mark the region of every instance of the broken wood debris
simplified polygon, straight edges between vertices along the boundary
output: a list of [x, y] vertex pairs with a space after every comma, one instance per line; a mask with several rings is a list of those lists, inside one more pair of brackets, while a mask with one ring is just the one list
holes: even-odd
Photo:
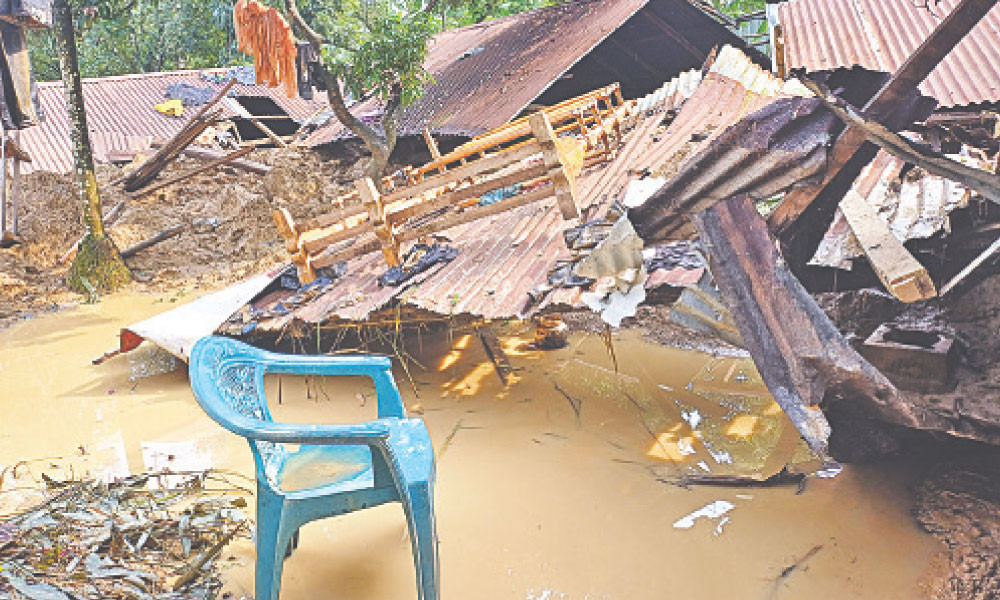
[[909, 303], [927, 299], [937, 295], [934, 284], [926, 268], [918, 262], [895, 236], [870, 204], [852, 188], [840, 203], [840, 208], [873, 269], [888, 291], [901, 301]]
[[186, 224], [179, 224], [161, 231], [122, 250], [120, 254], [122, 258], [128, 258], [135, 255], [139, 252], [165, 240], [178, 235], [187, 229]]
[[171, 162], [210, 125], [222, 114], [222, 109], [211, 110], [229, 91], [237, 81], [232, 79], [222, 87], [213, 99], [201, 107], [197, 113], [191, 117], [181, 130], [161, 146], [154, 155], [120, 179], [124, 186], [126, 191], [133, 192], [147, 185]]
[[[183, 474], [187, 482], [176, 488], [158, 488], [159, 475], [134, 475], [107, 484], [93, 480], [61, 481], [43, 478], [54, 492], [48, 500], [0, 520], [5, 540], [0, 546], [0, 594], [7, 587], [28, 598], [42, 597], [54, 599], [87, 598], [115, 599], [134, 598], [190, 600], [213, 596], [221, 585], [217, 571], [205, 568], [235, 536], [245, 534], [247, 522], [245, 492], [233, 492], [242, 488], [228, 479], [231, 474], [209, 471]], [[222, 482], [221, 490], [210, 487], [212, 482]]]
[[230, 162], [246, 155], [252, 151], [253, 147], [247, 147], [213, 159], [207, 163], [169, 178], [163, 181], [151, 184], [145, 187], [131, 192], [132, 198], [138, 198], [172, 185], [186, 180], [194, 176]]

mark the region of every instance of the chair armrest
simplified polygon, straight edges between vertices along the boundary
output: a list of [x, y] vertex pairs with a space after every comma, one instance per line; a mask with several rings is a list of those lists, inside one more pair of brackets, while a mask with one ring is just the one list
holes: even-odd
[[379, 373], [388, 372], [391, 368], [391, 362], [389, 358], [384, 356], [346, 356], [286, 355], [266, 352], [260, 360], [268, 373], [280, 373], [320, 375], [356, 375], [373, 376]]
[[358, 424], [348, 424], [340, 425], [318, 424], [280, 423], [255, 419], [239, 415], [226, 415], [229, 417], [223, 425], [231, 431], [243, 437], [264, 442], [327, 445], [374, 445], [388, 438], [390, 430], [387, 424], [376, 421]]

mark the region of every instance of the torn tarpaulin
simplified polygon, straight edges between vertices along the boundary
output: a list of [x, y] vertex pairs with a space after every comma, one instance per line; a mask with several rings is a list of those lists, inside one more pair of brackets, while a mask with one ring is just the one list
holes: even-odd
[[424, 272], [435, 264], [451, 262], [458, 254], [458, 249], [442, 244], [436, 244], [430, 245], [419, 243], [413, 245], [403, 258], [403, 265], [391, 267], [377, 279], [380, 286], [399, 286], [418, 274]]
[[166, 98], [180, 100], [185, 107], [204, 104], [210, 101], [216, 95], [216, 90], [210, 87], [200, 87], [187, 83], [182, 82], [168, 85], [165, 94]]

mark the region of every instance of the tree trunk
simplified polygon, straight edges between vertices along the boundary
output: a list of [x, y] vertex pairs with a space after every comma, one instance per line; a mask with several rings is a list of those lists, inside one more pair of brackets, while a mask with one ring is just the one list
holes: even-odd
[[[383, 115], [383, 127], [385, 134], [381, 135], [350, 112], [343, 97], [339, 79], [321, 63], [318, 74], [327, 89], [328, 101], [337, 119], [361, 139], [372, 155], [372, 160], [366, 171], [366, 175], [374, 182], [380, 193], [385, 192], [382, 180], [396, 142], [398, 123], [402, 113], [401, 88], [398, 83], [394, 85]], [[285, 8], [290, 20], [308, 40], [318, 56], [322, 56], [323, 37], [307, 24], [299, 12], [295, 0], [285, 0]], [[436, 3], [432, 2], [427, 5], [431, 11]]]
[[71, 126], [70, 131], [74, 157], [74, 168], [77, 179], [85, 236], [75, 259], [67, 274], [67, 283], [70, 289], [79, 293], [91, 293], [95, 291], [110, 291], [131, 280], [131, 274], [121, 258], [113, 242], [105, 235], [92, 153], [88, 134], [71, 7], [68, 0], [54, 0], [53, 5], [54, 30], [66, 99], [67, 110]]

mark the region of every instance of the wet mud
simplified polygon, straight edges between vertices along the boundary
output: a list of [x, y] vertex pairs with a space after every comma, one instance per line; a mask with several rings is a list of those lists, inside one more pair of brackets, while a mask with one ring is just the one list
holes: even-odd
[[[872, 466], [849, 466], [832, 479], [808, 477], [804, 486], [692, 486], [691, 477], [713, 474], [763, 479], [783, 470], [811, 473], [817, 466], [767, 392], [748, 358], [717, 356], [651, 344], [637, 332], [614, 334], [612, 356], [601, 337], [577, 331], [561, 351], [535, 351], [528, 327], [516, 323], [497, 330], [516, 372], [504, 387], [476, 336], [429, 334], [407, 344], [410, 377], [397, 368], [397, 380], [409, 411], [426, 419], [438, 456], [436, 503], [440, 541], [442, 597], [542, 599], [775, 598], [919, 598], [929, 594], [922, 575], [944, 546], [915, 522], [909, 489], [922, 471], [904, 460]], [[33, 458], [0, 487], [0, 511], [29, 497], [41, 474], [113, 476], [168, 466], [179, 469], [212, 466], [252, 477], [252, 460], [245, 442], [223, 430], [203, 414], [190, 392], [184, 366], [147, 347], [95, 367], [89, 361], [115, 345], [118, 328], [166, 309], [167, 293], [117, 296], [15, 325], [0, 333], [0, 468]], [[414, 598], [414, 572], [401, 509], [392, 504], [304, 526], [298, 548], [285, 564], [282, 598]], [[371, 388], [360, 381], [282, 376], [265, 382], [275, 419], [300, 422], [335, 422], [370, 418], [376, 410]], [[224, 590], [236, 598], [253, 593], [253, 543], [239, 538], [222, 555]], [[301, 486], [337, 472], [302, 472]]]

